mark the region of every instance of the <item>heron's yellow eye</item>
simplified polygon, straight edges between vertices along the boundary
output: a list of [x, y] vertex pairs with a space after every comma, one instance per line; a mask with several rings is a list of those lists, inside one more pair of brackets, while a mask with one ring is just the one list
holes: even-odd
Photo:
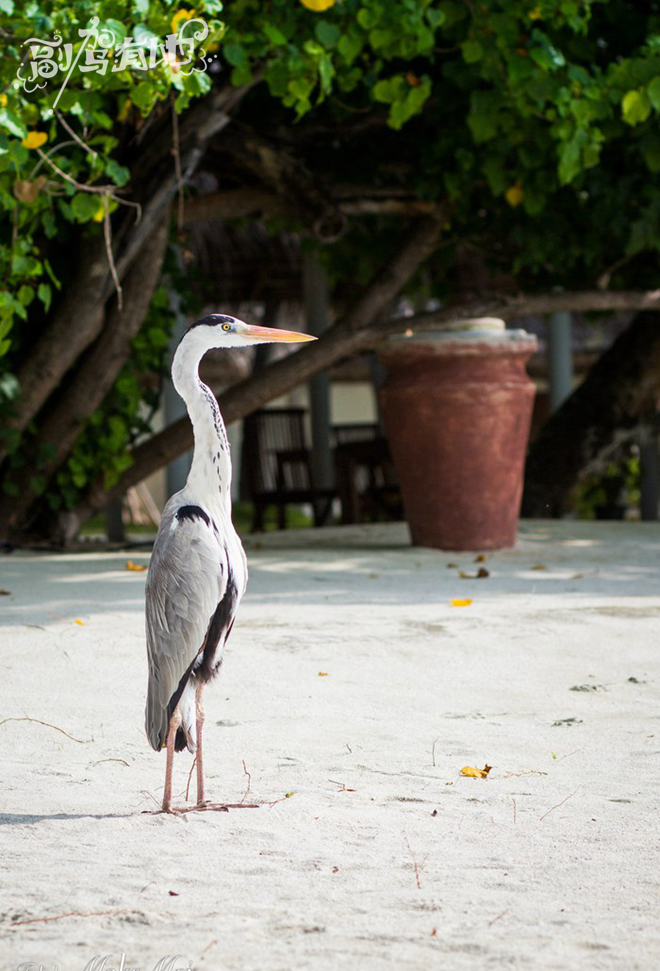
[[228, 332], [232, 329], [230, 324], [228, 323], [224, 323], [222, 326], [222, 330], [226, 332]]

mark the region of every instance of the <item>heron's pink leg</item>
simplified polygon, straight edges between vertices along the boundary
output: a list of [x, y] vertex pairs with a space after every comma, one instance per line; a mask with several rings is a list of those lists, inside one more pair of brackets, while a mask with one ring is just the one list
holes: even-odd
[[166, 747], [166, 773], [163, 800], [162, 809], [165, 812], [171, 812], [172, 773], [175, 739], [177, 730], [181, 723], [181, 714], [177, 705], [171, 717], [167, 738]]
[[204, 721], [204, 711], [202, 703], [202, 698], [204, 683], [200, 681], [196, 690], [196, 741], [197, 745], [196, 754], [197, 786], [197, 807], [203, 806], [205, 802], [204, 790], [203, 754], [202, 739], [202, 733]]

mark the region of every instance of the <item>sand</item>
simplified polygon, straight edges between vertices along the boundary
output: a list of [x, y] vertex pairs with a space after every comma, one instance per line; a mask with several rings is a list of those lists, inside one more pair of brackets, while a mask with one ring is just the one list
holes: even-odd
[[[207, 795], [226, 802], [257, 802], [260, 808], [181, 816], [150, 815], [160, 797], [165, 757], [150, 750], [142, 729], [146, 668], [142, 612], [145, 573], [126, 570], [126, 560], [147, 564], [148, 552], [51, 555], [16, 552], [0, 559], [1, 651], [0, 758], [2, 762], [0, 969], [30, 965], [60, 971], [192, 968], [231, 971], [323, 971], [327, 969], [551, 969], [651, 971], [660, 963], [659, 755], [660, 751], [660, 527], [654, 524], [523, 523], [518, 549], [487, 557], [488, 578], [461, 579], [455, 566], [475, 574], [473, 556], [410, 548], [402, 525], [328, 529], [271, 535], [249, 548], [251, 579], [219, 680], [207, 693]], [[191, 757], [184, 753], [176, 762], [175, 790], [182, 805]], [[493, 766], [487, 779], [464, 778], [460, 768]], [[473, 599], [468, 607], [451, 606], [452, 598]]]

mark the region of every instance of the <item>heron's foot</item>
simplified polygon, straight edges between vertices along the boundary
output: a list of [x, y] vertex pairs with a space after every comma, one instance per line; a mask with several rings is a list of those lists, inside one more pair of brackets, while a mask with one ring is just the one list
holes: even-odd
[[253, 808], [259, 808], [258, 804], [237, 803], [232, 804], [205, 802], [194, 806], [180, 807], [171, 806], [154, 810], [146, 810], [142, 812], [155, 815], [162, 814], [180, 815], [193, 812], [204, 812], [208, 811], [227, 812], [234, 809]]
[[198, 804], [194, 807], [192, 807], [191, 811], [217, 811], [226, 812], [231, 809], [252, 808], [259, 808], [257, 804], [252, 804], [238, 803], [234, 804], [220, 803], [214, 803], [205, 800], [204, 802]]

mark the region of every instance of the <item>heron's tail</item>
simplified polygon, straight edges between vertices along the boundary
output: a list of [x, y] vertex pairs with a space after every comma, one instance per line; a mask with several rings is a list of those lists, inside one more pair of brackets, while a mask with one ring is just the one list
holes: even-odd
[[[182, 716], [182, 720], [175, 737], [175, 751], [179, 752], [186, 748], [192, 753], [196, 753], [196, 709], [195, 686], [188, 681], [179, 698], [177, 705]], [[160, 751], [166, 746], [171, 714], [169, 707], [161, 705], [150, 683], [147, 697], [146, 712], [146, 732], [151, 745], [155, 751]]]

